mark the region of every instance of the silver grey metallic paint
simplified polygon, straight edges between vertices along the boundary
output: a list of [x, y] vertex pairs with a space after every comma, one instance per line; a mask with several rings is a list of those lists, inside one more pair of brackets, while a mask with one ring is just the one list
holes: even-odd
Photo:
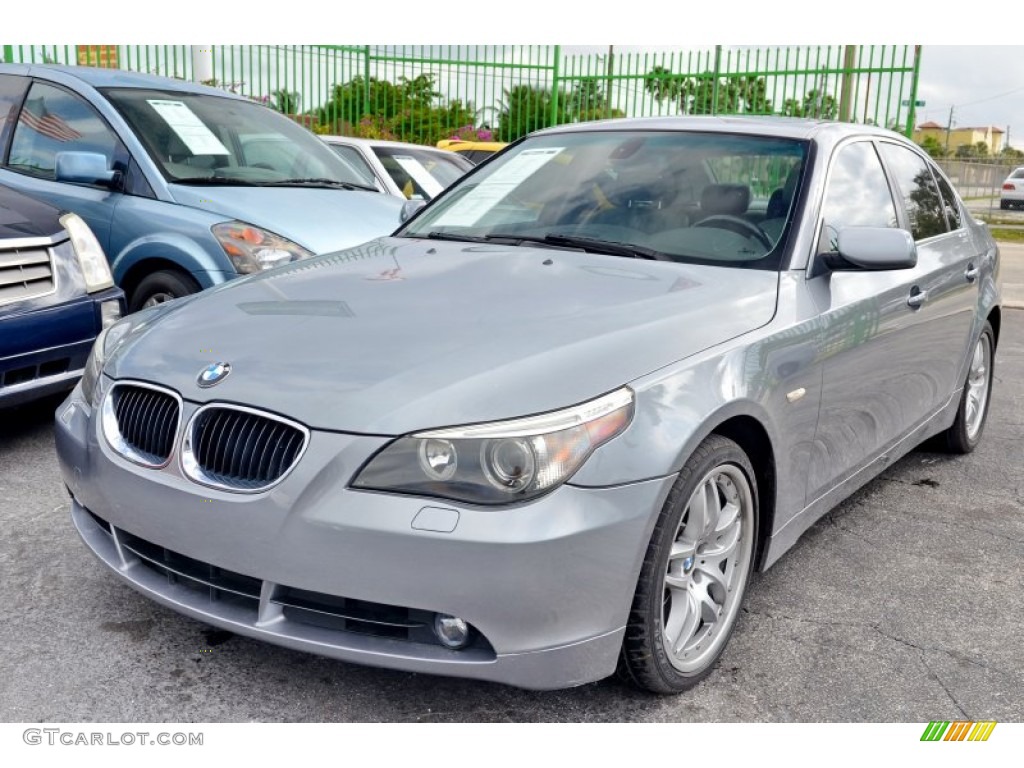
[[[503, 681], [530, 688], [556, 688], [601, 678], [613, 671], [644, 550], [675, 475], [701, 440], [725, 424], [763, 434], [771, 450], [751, 457], [772, 481], [760, 490], [761, 568], [772, 564], [818, 517], [922, 440], [951, 426], [983, 324], [999, 312], [999, 255], [986, 229], [964, 211], [962, 229], [917, 243], [917, 266], [905, 270], [810, 272], [813, 246], [819, 239], [821, 199], [834, 152], [847, 141], [898, 141], [892, 133], [861, 126], [733, 119], [620, 121], [553, 131], [637, 128], [756, 132], [807, 138], [815, 145], [782, 269], [778, 272], [691, 266], [530, 248], [392, 238], [243, 280], [170, 305], [160, 320], [135, 331], [106, 364], [107, 377], [152, 380], [182, 393], [184, 423], [206, 402], [235, 402], [282, 414], [309, 427], [307, 451], [288, 477], [266, 493], [245, 495], [199, 486], [183, 475], [176, 456], [162, 472], [137, 467], [115, 455], [102, 438], [90, 407], [77, 389], [58, 412], [57, 443], [63, 474], [74, 495], [73, 520], [87, 543], [121, 578], [150, 596], [198, 619], [270, 641], [357, 662]], [[396, 435], [563, 409], [628, 384], [636, 394], [635, 417], [625, 432], [597, 450], [567, 484], [532, 502], [496, 510], [349, 488], [354, 473]], [[285, 621], [270, 598], [279, 584], [461, 616], [491, 640], [496, 657], [482, 660], [440, 648], [419, 649], [364, 637], [342, 638]], [[194, 558], [264, 580], [264, 594], [256, 621], [213, 610], [146, 571], [83, 511], [86, 507], [118, 528]], [[196, 387], [195, 371], [210, 361], [207, 348], [236, 371], [213, 391]], [[388, 352], [398, 344], [415, 351], [399, 365]]]

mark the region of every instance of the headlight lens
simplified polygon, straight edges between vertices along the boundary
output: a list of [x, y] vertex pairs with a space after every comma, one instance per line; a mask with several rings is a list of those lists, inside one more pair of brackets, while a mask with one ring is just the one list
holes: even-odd
[[250, 274], [301, 259], [310, 257], [314, 254], [290, 240], [263, 229], [238, 221], [234, 221], [213, 225], [212, 232], [240, 274]]
[[148, 324], [168, 310], [173, 304], [164, 303], [131, 315], [102, 330], [97, 336], [86, 364], [81, 381], [83, 396], [90, 405], [95, 406], [98, 398], [97, 385], [102, 374], [103, 368], [107, 361], [130, 333]]
[[106, 358], [103, 352], [107, 335], [110, 329], [105, 327], [96, 338], [93, 347], [86, 364], [81, 381], [81, 386], [84, 398], [90, 405], [95, 405], [94, 398], [97, 383], [102, 373], [102, 368]]
[[74, 250], [81, 266], [85, 281], [87, 291], [90, 293], [112, 287], [114, 282], [106, 257], [98, 241], [85, 221], [75, 214], [70, 213], [62, 216], [59, 220], [61, 224], [68, 233]]
[[373, 457], [353, 481], [353, 487], [439, 497], [464, 502], [491, 505], [523, 501], [542, 495], [568, 480], [596, 448], [625, 430], [633, 416], [634, 400], [633, 391], [625, 387], [599, 398], [575, 407], [535, 417], [420, 433], [395, 440]]

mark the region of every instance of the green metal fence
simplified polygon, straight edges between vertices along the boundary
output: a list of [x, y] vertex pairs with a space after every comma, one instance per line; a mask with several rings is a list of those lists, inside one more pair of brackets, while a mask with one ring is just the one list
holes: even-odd
[[921, 51], [918, 46], [717, 47], [705, 50], [641, 51], [553, 46], [212, 46], [3, 46], [4, 61], [109, 66], [204, 82], [250, 97], [291, 115], [318, 132], [389, 138], [430, 144], [447, 137], [510, 140], [548, 125], [612, 117], [687, 114], [780, 114], [873, 123], [911, 134]]

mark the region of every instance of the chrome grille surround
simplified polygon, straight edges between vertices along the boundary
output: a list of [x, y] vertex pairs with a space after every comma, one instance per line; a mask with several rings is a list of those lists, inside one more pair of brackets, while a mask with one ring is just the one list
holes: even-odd
[[49, 238], [27, 238], [9, 239], [3, 242], [0, 251], [0, 305], [47, 296], [57, 291], [57, 271], [54, 266], [52, 249], [60, 238], [66, 238], [66, 234]]
[[181, 422], [182, 400], [179, 394], [173, 390], [145, 382], [129, 380], [115, 381], [103, 398], [100, 417], [103, 434], [113, 450], [133, 463], [149, 468], [159, 469], [168, 466], [173, 455]]
[[267, 491], [282, 482], [300, 461], [309, 443], [310, 432], [304, 425], [266, 411], [228, 403], [209, 403], [196, 410], [185, 429], [181, 449], [181, 470], [186, 477], [202, 485], [231, 492], [251, 494]]

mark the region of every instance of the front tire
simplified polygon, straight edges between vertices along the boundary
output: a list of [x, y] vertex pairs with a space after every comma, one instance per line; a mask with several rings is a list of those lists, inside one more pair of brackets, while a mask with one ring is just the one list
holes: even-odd
[[160, 270], [148, 275], [141, 281], [132, 293], [129, 303], [129, 311], [134, 312], [200, 291], [200, 286], [189, 274], [176, 270]]
[[644, 560], [627, 624], [619, 671], [640, 688], [656, 693], [671, 694], [688, 690], [709, 675], [720, 657], [735, 626], [753, 567], [758, 519], [758, 499], [755, 475], [747, 455], [734, 441], [719, 435], [711, 435], [697, 448], [685, 464], [661, 512]]
[[972, 354], [957, 413], [953, 425], [940, 436], [941, 445], [948, 453], [965, 454], [972, 452], [980, 441], [988, 413], [993, 376], [994, 352], [995, 354], [994, 332], [990, 323], [986, 321]]

